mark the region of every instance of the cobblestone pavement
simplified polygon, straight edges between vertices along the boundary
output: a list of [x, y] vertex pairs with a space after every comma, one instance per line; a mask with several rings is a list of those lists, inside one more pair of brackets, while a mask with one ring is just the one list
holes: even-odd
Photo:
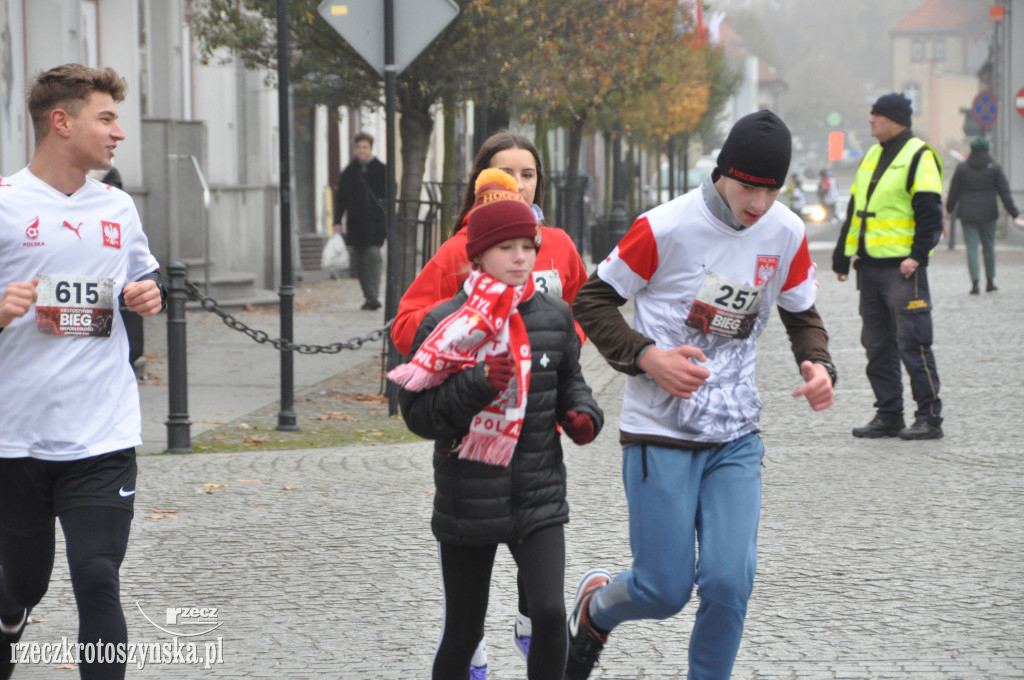
[[[762, 419], [766, 456], [758, 574], [734, 678], [1024, 678], [1024, 538], [1020, 510], [1024, 497], [1024, 441], [1018, 429], [1024, 326], [1024, 250], [1000, 250], [1000, 292], [970, 298], [963, 252], [941, 249], [930, 268], [935, 303], [936, 351], [945, 405], [945, 439], [929, 442], [853, 439], [849, 430], [870, 420], [873, 400], [865, 378], [854, 285], [836, 283], [826, 250], [815, 251], [821, 285], [819, 306], [830, 332], [840, 379], [835, 407], [817, 414], [788, 394], [800, 384], [780, 323], [774, 319], [762, 340], [759, 383], [766, 405]], [[232, 454], [142, 456], [133, 534], [122, 576], [122, 595], [132, 641], [169, 644], [172, 638], [153, 624], [178, 632], [203, 631], [166, 618], [167, 608], [216, 607], [217, 630], [194, 637], [201, 645], [221, 639], [224, 662], [205, 669], [180, 663], [128, 669], [128, 678], [427, 678], [443, 614], [436, 553], [428, 525], [431, 501], [430, 443], [391, 446]], [[565, 439], [572, 521], [567, 530], [567, 599], [584, 571], [600, 565], [614, 572], [629, 566], [629, 555], [616, 426], [624, 382], [588, 347], [584, 351], [585, 373], [610, 418], [595, 444], [579, 449]], [[670, 621], [628, 623], [613, 632], [594, 679], [683, 678], [686, 673], [686, 649], [694, 603]], [[513, 649], [510, 635], [515, 606], [514, 565], [503, 549], [495, 569], [487, 629], [492, 680], [525, 678], [525, 665]], [[24, 642], [57, 642], [76, 633], [74, 606], [65, 564], [59, 560], [49, 593], [33, 615], [46, 621], [29, 627]], [[15, 680], [76, 677], [75, 672], [38, 664], [18, 669]]]

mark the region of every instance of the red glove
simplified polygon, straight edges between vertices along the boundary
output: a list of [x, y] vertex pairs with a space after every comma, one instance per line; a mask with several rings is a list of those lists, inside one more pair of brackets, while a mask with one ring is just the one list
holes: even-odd
[[490, 386], [499, 394], [507, 388], [515, 372], [515, 364], [509, 352], [501, 355], [488, 356], [485, 360], [484, 374]]
[[595, 427], [592, 419], [587, 413], [579, 413], [575, 411], [568, 411], [565, 417], [560, 423], [563, 429], [577, 445], [584, 445], [594, 440], [595, 436]]

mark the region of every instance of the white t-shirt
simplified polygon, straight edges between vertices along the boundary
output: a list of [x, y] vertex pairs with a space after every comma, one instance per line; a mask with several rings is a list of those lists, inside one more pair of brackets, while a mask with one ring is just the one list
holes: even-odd
[[761, 401], [755, 385], [756, 339], [764, 329], [774, 303], [793, 313], [807, 311], [815, 302], [817, 285], [801, 220], [779, 201], [751, 227], [738, 231], [714, 217], [698, 188], [642, 215], [617, 247], [598, 267], [598, 276], [624, 298], [635, 298], [633, 328], [655, 341], [656, 346], [665, 351], [684, 345], [701, 348], [708, 360], [699, 364], [711, 370], [709, 379], [688, 399], [673, 398], [646, 374], [628, 378], [620, 425], [622, 432], [697, 442], [724, 443], [758, 430]]
[[135, 281], [159, 268], [150, 250], [134, 202], [128, 194], [91, 178], [70, 197], [37, 178], [26, 168], [11, 177], [0, 178], [0, 292], [11, 282], [24, 282], [40, 276], [39, 299], [26, 315], [13, 321], [0, 334], [0, 458], [32, 457], [47, 460], [76, 460], [141, 444], [141, 413], [136, 379], [128, 360], [129, 345], [118, 307], [118, 298], [126, 282]]

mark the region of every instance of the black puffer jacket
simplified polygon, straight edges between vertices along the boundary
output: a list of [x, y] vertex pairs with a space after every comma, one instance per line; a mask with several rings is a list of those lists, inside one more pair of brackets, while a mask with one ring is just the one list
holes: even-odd
[[1009, 214], [1013, 217], [1017, 217], [1019, 213], [1013, 201], [1006, 178], [1000, 166], [996, 164], [988, 152], [977, 150], [971, 153], [967, 161], [958, 165], [951, 182], [946, 205], [947, 212], [951, 214], [956, 211], [960, 221], [982, 224], [998, 220], [998, 208], [996, 202], [997, 192]]
[[[518, 307], [528, 333], [532, 356], [532, 371], [523, 428], [509, 467], [504, 467], [463, 460], [453, 450], [468, 432], [472, 418], [497, 396], [484, 377], [483, 364], [450, 376], [441, 386], [421, 392], [400, 391], [402, 416], [412, 432], [435, 441], [434, 472], [436, 490], [432, 526], [435, 537], [442, 542], [460, 545], [474, 545], [518, 542], [540, 528], [569, 522], [566, 495], [566, 473], [557, 423], [571, 410], [591, 415], [598, 433], [603, 424], [603, 415], [583, 377], [579, 363], [580, 346], [570, 309], [564, 301], [538, 293]], [[413, 354], [432, 330], [467, 300], [466, 293], [460, 292], [451, 300], [432, 310], [420, 325], [413, 346]]]

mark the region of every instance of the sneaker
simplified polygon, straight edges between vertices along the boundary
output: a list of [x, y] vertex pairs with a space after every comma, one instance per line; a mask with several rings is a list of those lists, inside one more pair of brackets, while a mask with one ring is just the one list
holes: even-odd
[[361, 306], [361, 310], [366, 310], [373, 311], [378, 309], [382, 306], [379, 300], [374, 299], [372, 300], [368, 300]]
[[568, 621], [569, 650], [565, 675], [565, 680], [587, 680], [607, 640], [607, 634], [600, 634], [594, 628], [589, 619], [589, 605], [595, 593], [610, 582], [611, 578], [608, 572], [599, 569], [590, 571], [582, 578], [577, 590], [572, 611]]
[[8, 680], [11, 676], [14, 670], [15, 664], [12, 660], [12, 648], [20, 639], [29, 622], [29, 614], [31, 610], [26, 610], [24, 621], [19, 631], [15, 633], [6, 633], [0, 632], [0, 680]]
[[518, 629], [514, 629], [514, 647], [522, 657], [524, 661], [528, 661], [529, 650], [531, 639], [531, 635], [520, 635]]
[[487, 665], [479, 666], [470, 665], [469, 680], [487, 680]]

